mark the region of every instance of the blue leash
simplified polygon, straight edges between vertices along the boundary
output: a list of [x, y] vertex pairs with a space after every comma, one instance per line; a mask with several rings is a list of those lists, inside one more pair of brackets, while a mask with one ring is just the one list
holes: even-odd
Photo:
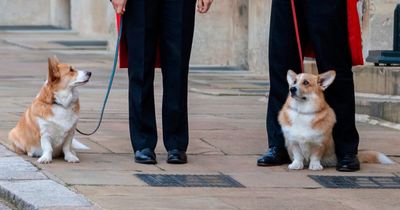
[[88, 136], [92, 135], [97, 132], [101, 125], [105, 109], [108, 99], [112, 86], [115, 74], [117, 68], [118, 56], [119, 47], [122, 33], [123, 19], [121, 14], [120, 23], [119, 31], [115, 50], [113, 68], [110, 77], [108, 86], [106, 94], [104, 98], [103, 105], [101, 111], [100, 117], [96, 128], [92, 132], [88, 133], [87, 133], [80, 131], [77, 127], [76, 130], [77, 132], [83, 135]]

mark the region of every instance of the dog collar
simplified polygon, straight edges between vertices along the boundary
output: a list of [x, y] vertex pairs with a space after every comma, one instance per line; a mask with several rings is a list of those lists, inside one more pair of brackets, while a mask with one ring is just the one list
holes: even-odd
[[64, 105], [60, 103], [55, 100], [53, 102], [54, 105], [58, 105], [64, 107]]

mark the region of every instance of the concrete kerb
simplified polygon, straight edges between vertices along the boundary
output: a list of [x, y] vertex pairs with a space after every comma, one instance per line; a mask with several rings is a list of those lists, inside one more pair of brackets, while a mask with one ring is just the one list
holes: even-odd
[[46, 176], [29, 162], [13, 153], [0, 144], [0, 197], [13, 205], [18, 209], [36, 209], [55, 208], [78, 209], [99, 209], [89, 202], [85, 197], [50, 179]]

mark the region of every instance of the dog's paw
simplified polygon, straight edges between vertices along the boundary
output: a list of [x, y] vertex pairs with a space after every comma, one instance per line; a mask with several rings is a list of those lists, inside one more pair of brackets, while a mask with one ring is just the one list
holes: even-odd
[[66, 156], [64, 158], [66, 162], [71, 163], [78, 163], [80, 161], [78, 157], [71, 153], [71, 154], [64, 155]]
[[323, 166], [321, 165], [319, 161], [311, 161], [309, 165], [309, 170], [323, 170]]
[[50, 155], [42, 155], [37, 161], [38, 163], [43, 164], [47, 164], [52, 162], [52, 156]]
[[298, 161], [294, 161], [290, 164], [289, 164], [288, 168], [291, 170], [300, 170], [304, 168], [304, 166], [302, 162]]

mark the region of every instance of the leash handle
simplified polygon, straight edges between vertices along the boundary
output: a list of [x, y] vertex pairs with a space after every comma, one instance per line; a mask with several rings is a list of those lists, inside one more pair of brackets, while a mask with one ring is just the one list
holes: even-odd
[[100, 127], [102, 122], [105, 109], [108, 99], [112, 86], [115, 74], [117, 68], [118, 56], [119, 47], [122, 34], [123, 23], [123, 19], [121, 14], [120, 19], [120, 23], [117, 41], [115, 49], [114, 59], [112, 71], [110, 77], [108, 86], [106, 94], [104, 98], [103, 105], [102, 107], [100, 117], [97, 126], [92, 132], [88, 133], [83, 132], [77, 128], [76, 129], [77, 132], [83, 135], [88, 136], [92, 135], [97, 132], [97, 131]]

